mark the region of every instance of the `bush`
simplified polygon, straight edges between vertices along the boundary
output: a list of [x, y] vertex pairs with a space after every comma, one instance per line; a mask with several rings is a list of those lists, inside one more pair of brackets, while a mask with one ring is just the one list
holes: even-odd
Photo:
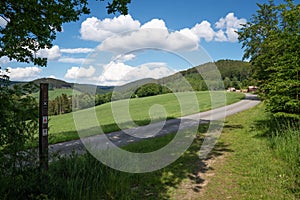
[[149, 83], [140, 87], [136, 90], [135, 95], [139, 97], [144, 97], [157, 95], [162, 94], [171, 93], [171, 90], [164, 86], [158, 85], [160, 84], [153, 83]]

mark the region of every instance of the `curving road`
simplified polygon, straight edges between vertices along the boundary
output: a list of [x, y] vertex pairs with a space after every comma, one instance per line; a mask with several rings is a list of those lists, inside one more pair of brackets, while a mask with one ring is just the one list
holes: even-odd
[[256, 95], [250, 94], [246, 94], [246, 98], [236, 103], [219, 108], [175, 119], [168, 120], [163, 122], [159, 122], [148, 125], [130, 129], [123, 131], [118, 131], [106, 134], [97, 135], [82, 139], [76, 140], [55, 144], [49, 146], [49, 155], [57, 154], [64, 155], [68, 155], [74, 152], [81, 154], [86, 152], [85, 148], [82, 142], [82, 140], [89, 143], [94, 145], [97, 149], [106, 148], [110, 147], [107, 143], [107, 138], [114, 144], [118, 146], [123, 146], [128, 144], [134, 142], [164, 135], [175, 132], [202, 124], [207, 123], [213, 120], [219, 120], [223, 119], [228, 116], [248, 109], [253, 107], [260, 103], [260, 101]]

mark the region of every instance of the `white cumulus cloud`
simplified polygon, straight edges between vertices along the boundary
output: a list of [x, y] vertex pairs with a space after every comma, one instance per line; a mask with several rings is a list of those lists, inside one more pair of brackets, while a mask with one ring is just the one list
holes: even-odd
[[128, 78], [126, 77], [126, 73], [127, 74], [134, 69], [134, 67], [127, 65], [121, 62], [113, 61], [110, 62], [110, 63], [104, 66], [104, 68], [103, 72], [99, 78], [98, 81], [99, 79], [100, 84], [105, 85], [120, 85], [124, 84], [128, 82]]
[[[215, 27], [212, 27], [211, 23], [205, 20], [197, 24], [191, 28], [185, 28], [175, 31], [169, 31], [163, 19], [153, 19], [140, 26], [136, 26], [132, 31], [121, 34], [121, 30], [117, 35], [117, 31], [113, 32], [111, 31], [109, 35], [114, 37], [106, 37], [98, 47], [98, 50], [103, 51], [123, 52], [135, 50], [143, 48], [152, 48], [165, 49], [173, 51], [188, 50], [194, 50], [198, 48], [199, 44], [202, 39], [208, 42], [214, 41], [223, 42], [236, 42], [238, 37], [236, 32], [241, 26], [241, 24], [246, 24], [246, 19], [238, 18], [232, 13], [228, 13], [225, 18], [220, 18], [220, 20], [215, 23]], [[111, 23], [109, 27], [116, 25], [114, 20], [107, 21], [105, 18], [107, 25]], [[101, 40], [93, 39], [97, 42]], [[124, 29], [124, 31], [128, 31], [128, 29]], [[134, 21], [131, 16], [130, 19]], [[94, 32], [90, 34], [96, 33]]]
[[142, 24], [141, 29], [163, 29], [167, 30], [167, 29], [166, 25], [164, 21], [160, 19], [152, 19], [151, 21], [147, 22], [143, 25]]
[[199, 39], [204, 38], [207, 42], [212, 41], [215, 35], [215, 31], [212, 29], [211, 24], [207, 21], [203, 21], [199, 24], [196, 24], [191, 30]]
[[151, 63], [146, 63], [137, 67], [133, 70], [129, 72], [126, 76], [130, 80], [137, 80], [145, 78], [151, 78], [158, 79], [163, 77], [168, 76], [175, 73], [175, 71], [169, 68], [168, 67], [166, 63], [160, 62], [153, 62]]
[[56, 59], [60, 58], [61, 54], [59, 46], [55, 45], [52, 48], [48, 49], [42, 49], [37, 52], [37, 55], [38, 57], [47, 58], [50, 60], [58, 60]]
[[[216, 37], [216, 41], [227, 41], [234, 42], [238, 41], [238, 34], [235, 32], [242, 27], [242, 24], [246, 24], [246, 19], [242, 18], [238, 19], [234, 14], [235, 13], [228, 13], [225, 18], [220, 18], [220, 20], [219, 21], [215, 23], [215, 27], [218, 29], [222, 30], [224, 32], [218, 32], [218, 36]], [[227, 36], [227, 40], [224, 40], [225, 33], [224, 35], [221, 34], [225, 32]]]
[[137, 31], [122, 35], [118, 35], [114, 37], [109, 38], [102, 42], [97, 48], [101, 51], [125, 52], [131, 51], [139, 49], [150, 48], [154, 48], [172, 50], [192, 50], [198, 47], [198, 42], [183, 34], [179, 31], [174, 32], [170, 32], [165, 29], [152, 29], [144, 28]]
[[20, 68], [22, 67], [15, 68], [11, 68], [9, 67], [8, 69], [10, 73], [7, 75], [9, 75], [11, 80], [25, 81], [30, 80], [31, 80], [38, 77], [38, 76], [42, 71], [42, 69], [37, 67], [30, 67]]
[[107, 38], [110, 37], [115, 34], [139, 29], [140, 27], [140, 22], [136, 20], [133, 20], [131, 16], [129, 15], [123, 16], [125, 15], [120, 15], [119, 17], [115, 17], [112, 19], [108, 18], [101, 20], [97, 19], [96, 17], [92, 17], [85, 20], [81, 25], [80, 34], [81, 32], [81, 38], [85, 40], [100, 41], [102, 41]]
[[222, 42], [227, 41], [227, 38], [223, 30], [218, 30], [220, 31], [216, 32], [215, 37], [215, 41], [217, 41]]
[[166, 63], [155, 62], [151, 63], [146, 63], [142, 65], [135, 67], [127, 65], [121, 62], [113, 61], [110, 62], [110, 63], [104, 66], [104, 70], [100, 77], [99, 76], [98, 80], [101, 85], [121, 85], [134, 81], [146, 78], [154, 78], [156, 79], [164, 77], [172, 74], [176, 71], [169, 69]]
[[86, 78], [89, 78], [93, 76], [96, 71], [96, 69], [92, 66], [87, 67], [89, 68], [79, 67], [73, 67], [67, 70], [67, 72], [64, 77], [68, 79]]

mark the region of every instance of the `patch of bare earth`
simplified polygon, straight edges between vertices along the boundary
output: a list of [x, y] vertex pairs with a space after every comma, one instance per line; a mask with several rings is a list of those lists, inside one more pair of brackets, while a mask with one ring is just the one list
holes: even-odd
[[194, 172], [194, 173], [188, 175], [187, 179], [183, 181], [173, 193], [171, 199], [185, 200], [189, 200], [204, 199], [201, 197], [203, 197], [205, 190], [211, 179], [215, 174], [214, 166], [219, 165], [217, 166], [222, 166], [226, 159], [228, 152], [223, 152], [222, 155], [212, 155], [208, 157], [208, 158], [204, 160], [200, 160], [196, 163], [194, 164], [197, 166]]

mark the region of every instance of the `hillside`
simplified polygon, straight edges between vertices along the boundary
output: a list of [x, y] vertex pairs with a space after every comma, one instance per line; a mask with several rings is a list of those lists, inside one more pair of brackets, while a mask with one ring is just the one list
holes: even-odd
[[[181, 71], [169, 76], [159, 79], [153, 79], [149, 78], [143, 79], [136, 81], [120, 86], [115, 87], [113, 98], [115, 100], [128, 98], [136, 96], [141, 96], [136, 93], [142, 89], [146, 91], [150, 96], [154, 95], [168, 93], [172, 91], [168, 90], [171, 89], [174, 92], [197, 91], [216, 90], [221, 90], [226, 89], [229, 87], [234, 87], [238, 89], [242, 88], [246, 88], [250, 85], [255, 85], [255, 83], [252, 79], [252, 74], [251, 70], [250, 63], [242, 61], [234, 60], [220, 60], [214, 63], [208, 63], [204, 64], [185, 70]], [[165, 88], [157, 89], [159, 84], [161, 86], [166, 86]], [[203, 78], [201, 75], [204, 71], [207, 76]], [[219, 80], [218, 72], [220, 73], [222, 80]], [[216, 65], [219, 71], [213, 70]], [[209, 84], [210, 88], [207, 88]], [[169, 89], [165, 89], [167, 86]]]
[[[207, 82], [213, 87], [209, 89], [215, 90], [222, 89], [222, 85], [217, 81], [217, 76], [218, 71], [212, 71], [212, 67], [217, 66], [218, 69], [223, 81], [225, 88], [232, 87], [241, 88], [253, 84], [253, 80], [251, 78], [252, 74], [250, 66], [250, 63], [242, 61], [232, 60], [220, 60], [214, 63], [207, 63], [185, 70], [184, 70], [172, 75], [158, 80], [158, 83], [163, 84], [176, 89], [176, 91], [183, 91], [190, 90], [190, 86], [184, 83], [183, 77], [187, 80], [193, 89], [194, 90], [199, 91], [208, 90], [206, 83]], [[204, 79], [201, 75], [202, 71], [209, 75], [205, 78], [206, 82], [202, 79]]]
[[51, 90], [55, 88], [73, 88], [74, 83], [69, 83], [62, 80], [55, 79], [51, 78], [40, 78], [42, 79], [37, 79], [33, 81], [33, 83], [39, 85], [41, 83], [49, 83], [49, 90]]
[[[110, 97], [112, 91], [114, 90], [113, 100], [128, 98], [139, 96], [141, 96], [136, 93], [142, 89], [145, 91], [142, 96], [162, 94], [172, 92], [196, 91], [215, 90], [221, 90], [229, 87], [242, 88], [251, 85], [255, 85], [251, 77], [252, 73], [250, 67], [250, 63], [242, 61], [232, 60], [220, 60], [214, 63], [207, 63], [185, 70], [176, 73], [167, 77], [159, 79], [152, 79], [150, 78], [138, 80], [121, 86], [99, 86], [88, 84], [69, 83], [65, 81], [51, 78], [43, 78], [32, 81], [37, 85], [41, 83], [49, 83], [49, 90], [51, 94], [51, 100], [64, 93], [69, 96], [72, 95], [73, 88], [74, 89], [79, 92], [76, 94], [90, 94], [107, 95], [100, 98], [99, 104], [102, 102], [107, 102], [107, 100], [104, 101], [101, 99]], [[25, 82], [11, 82], [12, 85], [17, 84], [25, 84]], [[220, 72], [223, 83], [216, 76]], [[209, 76], [203, 78], [201, 75], [202, 72]], [[213, 71], [211, 70], [217, 65], [218, 71]], [[165, 86], [167, 87], [161, 88], [157, 87], [157, 85]], [[36, 93], [35, 96], [39, 96]]]
[[[74, 88], [81, 93], [95, 93], [95, 88], [96, 90], [96, 94], [104, 94], [112, 91], [114, 87], [112, 86], [103, 86], [87, 84], [82, 84], [70, 83], [62, 80], [51, 78], [40, 78], [42, 79], [38, 79], [31, 81], [30, 82], [36, 84], [38, 87], [41, 82], [42, 83], [48, 83], [49, 85], [49, 91], [55, 90], [59, 89], [59, 91], [63, 91], [64, 90], [67, 92], [64, 92], [70, 94], [70, 90], [71, 92]], [[29, 82], [16, 81], [10, 81], [10, 85], [23, 85]], [[37, 91], [38, 93], [38, 88], [37, 89], [36, 93]]]
[[[78, 95], [82, 94], [83, 93], [77, 90], [73, 90], [72, 88], [54, 88], [56, 89], [49, 90], [49, 99], [50, 101], [55, 99], [57, 97], [62, 96], [62, 94], [66, 94], [68, 96], [72, 96], [73, 94]], [[39, 98], [39, 92], [37, 92], [32, 94], [33, 97]]]

